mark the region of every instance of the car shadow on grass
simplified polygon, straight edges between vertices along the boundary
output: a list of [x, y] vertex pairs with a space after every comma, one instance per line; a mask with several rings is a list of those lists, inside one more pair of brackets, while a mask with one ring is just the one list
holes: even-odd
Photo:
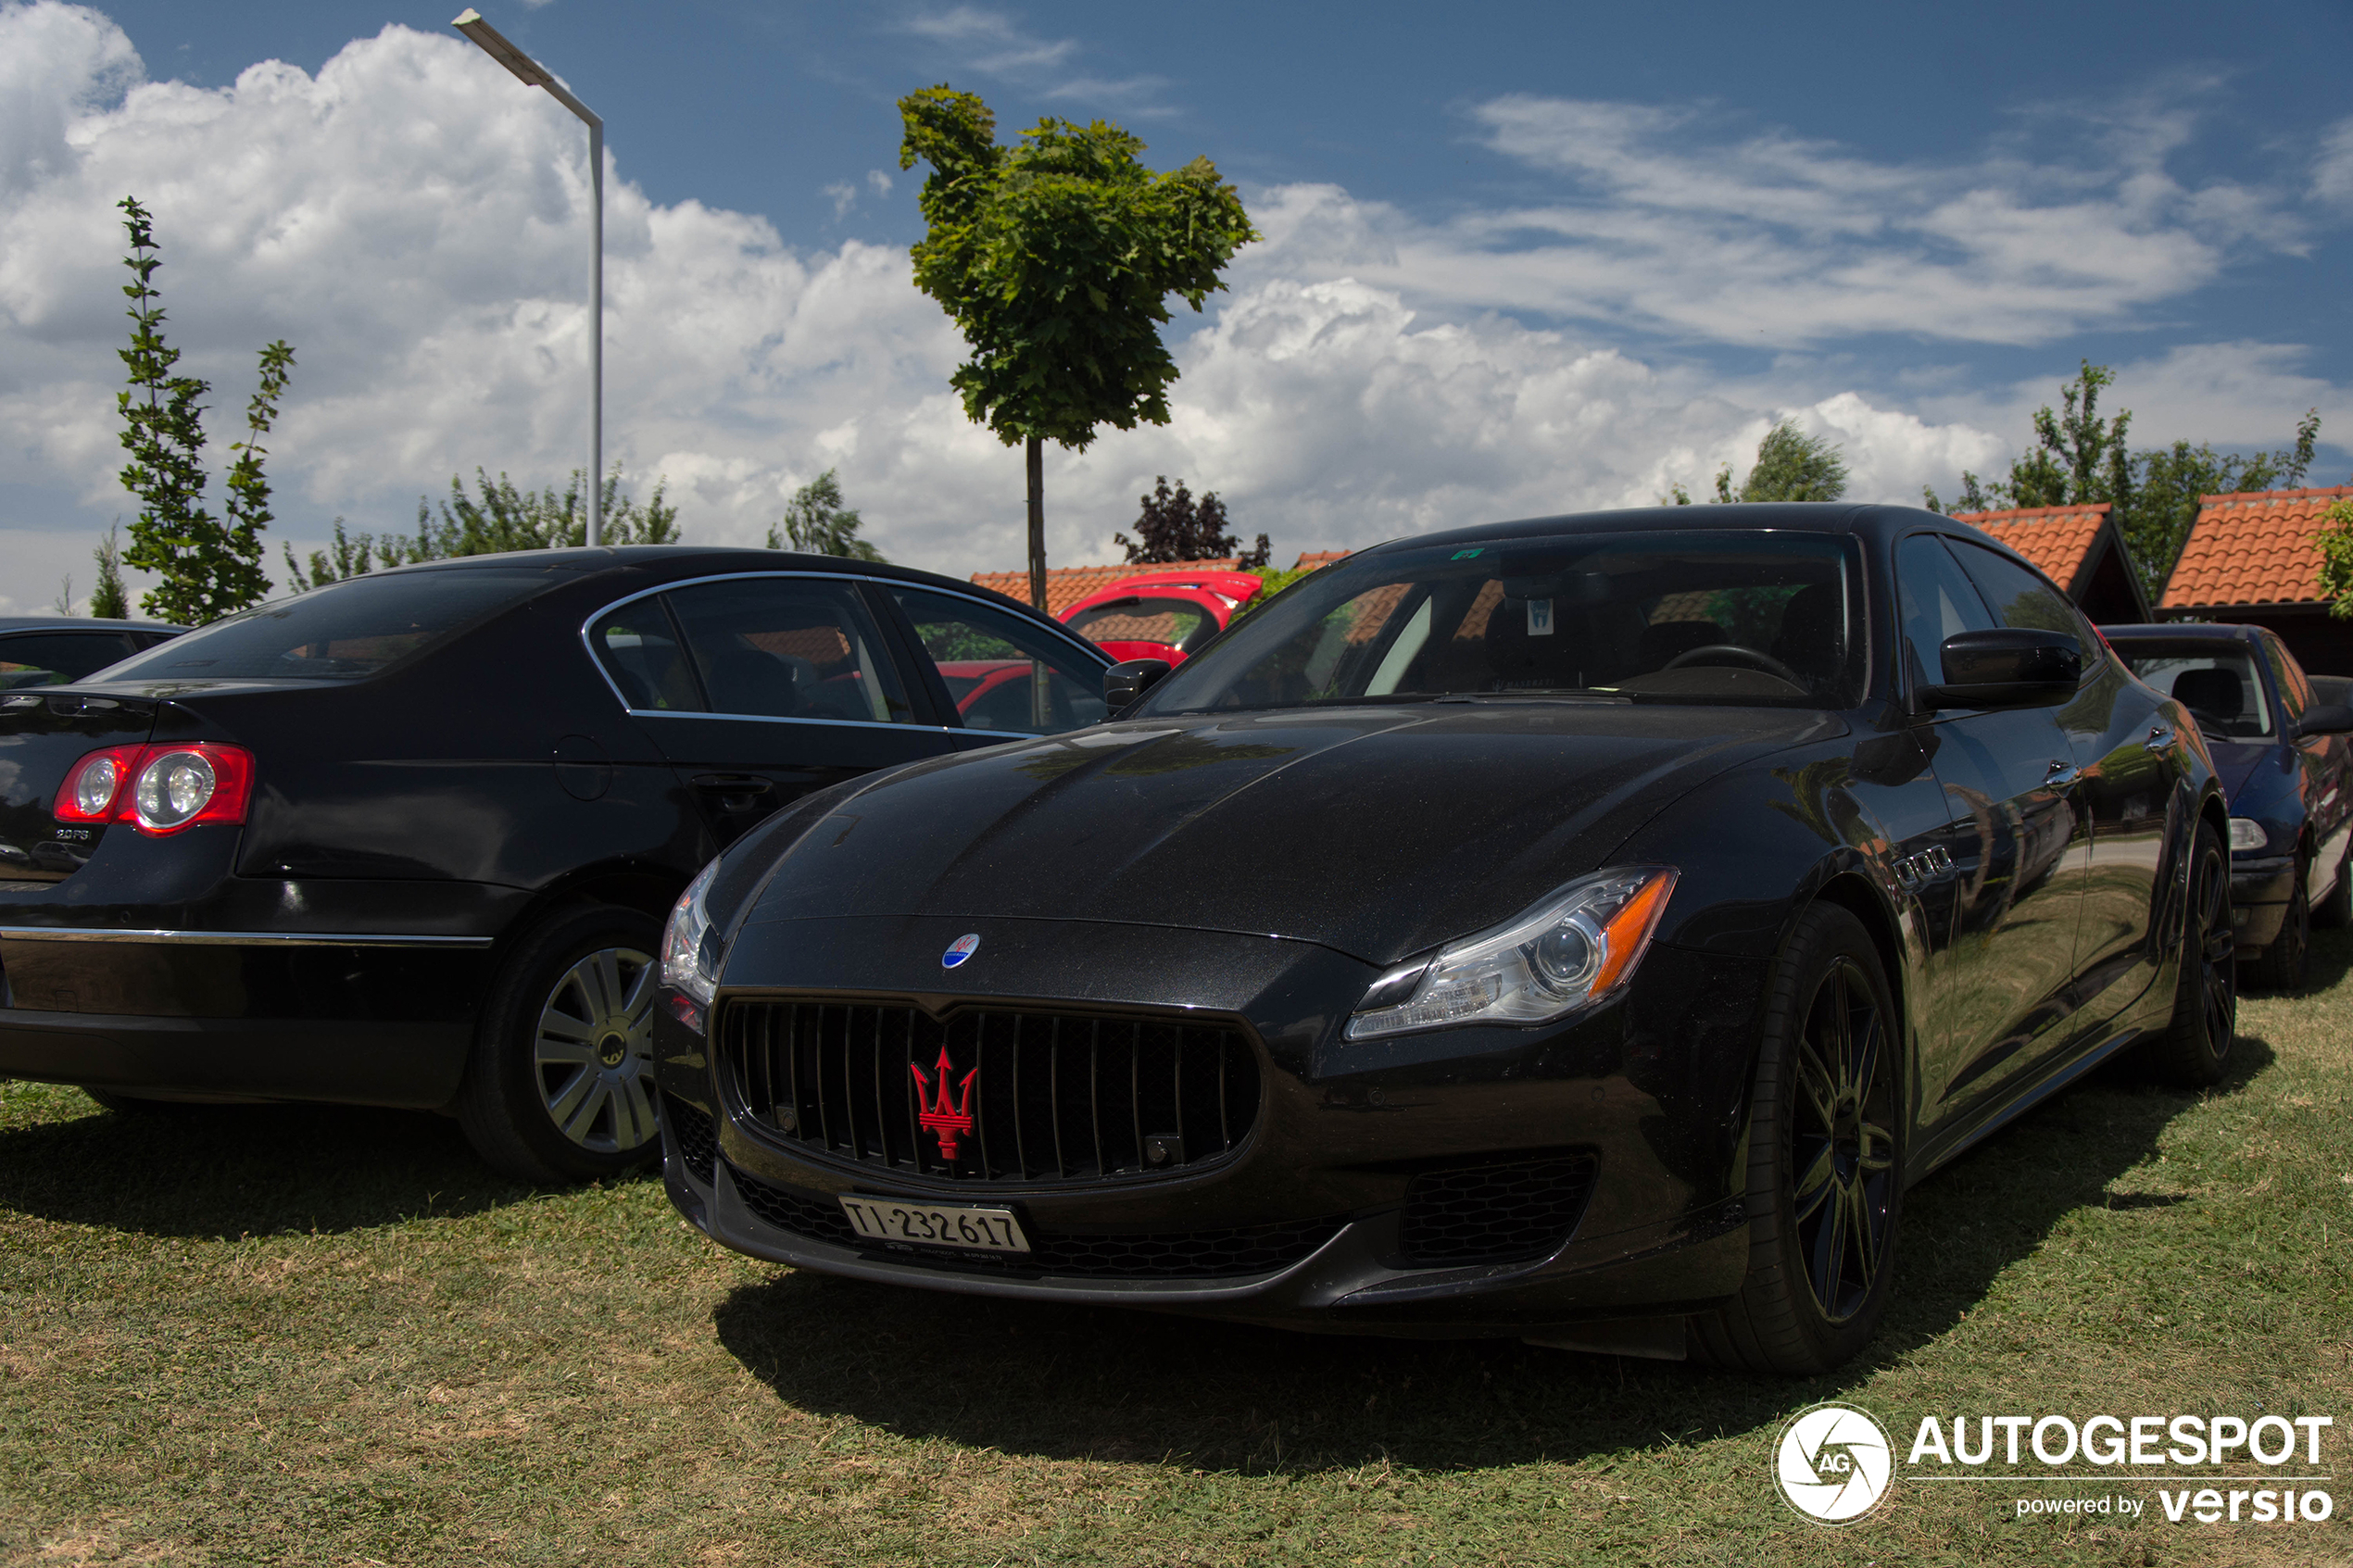
[[[2154, 1153], [2164, 1128], [2200, 1097], [2145, 1085], [2128, 1063], [2114, 1064], [2043, 1106], [1914, 1190], [1908, 1199], [1892, 1311], [1865, 1356], [1832, 1375], [1810, 1379], [1755, 1378], [1697, 1366], [1549, 1350], [1510, 1341], [1435, 1342], [1302, 1334], [1139, 1311], [1004, 1301], [790, 1272], [733, 1290], [713, 1314], [721, 1343], [784, 1400], [806, 1411], [846, 1415], [903, 1435], [1038, 1456], [1153, 1462], [1227, 1472], [1324, 1472], [1393, 1464], [1428, 1471], [1583, 1458], [1771, 1427], [1793, 1411], [1862, 1386], [1873, 1373], [1953, 1330], [2003, 1271], [2035, 1251], [2065, 1214], [2083, 1207], [2164, 1207], [2170, 1196], [2108, 1189]], [[2262, 1040], [2241, 1037], [2221, 1094], [2242, 1085], [2273, 1060]]]
[[161, 1105], [128, 1112], [103, 1111], [0, 1130], [0, 1209], [54, 1221], [156, 1236], [215, 1237], [355, 1230], [418, 1217], [466, 1214], [516, 1201], [531, 1190], [488, 1172], [469, 1147], [455, 1122], [434, 1114], [323, 1105]]

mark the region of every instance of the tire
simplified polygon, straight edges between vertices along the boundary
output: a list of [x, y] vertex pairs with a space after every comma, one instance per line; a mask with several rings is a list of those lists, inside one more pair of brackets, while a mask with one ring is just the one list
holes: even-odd
[[2353, 848], [2349, 848], [2339, 859], [2331, 894], [2312, 907], [2311, 922], [2316, 926], [2338, 930], [2353, 923]]
[[1887, 1308], [1902, 1195], [1900, 1027], [1877, 946], [1856, 916], [1833, 905], [1816, 905], [1806, 910], [1776, 966], [1759, 1038], [1748, 1147], [1749, 1268], [1740, 1293], [1717, 1310], [1691, 1320], [1694, 1353], [1720, 1366], [1757, 1374], [1808, 1375], [1826, 1372], [1855, 1357], [1872, 1337]]
[[658, 1155], [660, 1148], [651, 1030], [658, 984], [659, 923], [649, 915], [615, 906], [592, 906], [550, 917], [523, 935], [500, 972], [486, 1004], [455, 1107], [461, 1127], [483, 1160], [502, 1173], [534, 1184], [559, 1185], [616, 1175]]
[[2299, 855], [2287, 909], [2278, 934], [2249, 965], [2251, 981], [2267, 991], [2292, 993], [2304, 989], [2309, 972], [2311, 910], [2309, 895], [2309, 867]]
[[2221, 1081], [2235, 1034], [2236, 971], [2227, 859], [2220, 837], [2211, 825], [2201, 821], [2194, 839], [2173, 1018], [2165, 1034], [2149, 1042], [2145, 1062], [2160, 1081], [2181, 1087], [2203, 1087]]

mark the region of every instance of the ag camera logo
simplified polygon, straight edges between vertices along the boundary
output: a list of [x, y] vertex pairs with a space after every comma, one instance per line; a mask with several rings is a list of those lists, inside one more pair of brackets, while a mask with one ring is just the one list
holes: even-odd
[[1852, 1406], [1826, 1402], [1798, 1412], [1783, 1428], [1775, 1450], [1776, 1479], [1782, 1496], [1793, 1508], [1818, 1523], [1835, 1525], [1852, 1523], [1869, 1513], [1887, 1493], [1894, 1467], [1892, 1445], [1883, 1427], [1872, 1415]]

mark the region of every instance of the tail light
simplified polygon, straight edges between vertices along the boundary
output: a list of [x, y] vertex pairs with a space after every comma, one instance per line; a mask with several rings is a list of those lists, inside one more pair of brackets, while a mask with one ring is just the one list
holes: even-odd
[[245, 818], [255, 771], [251, 753], [240, 746], [212, 741], [111, 746], [86, 755], [69, 770], [57, 795], [52, 812], [59, 822], [130, 822], [136, 830], [153, 835], [168, 834], [204, 822], [243, 823]]

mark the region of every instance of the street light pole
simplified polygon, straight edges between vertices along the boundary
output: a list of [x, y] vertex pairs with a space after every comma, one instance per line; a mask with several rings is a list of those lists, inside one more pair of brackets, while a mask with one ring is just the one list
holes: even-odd
[[490, 26], [475, 9], [468, 8], [451, 23], [526, 85], [543, 88], [587, 125], [589, 135], [589, 175], [592, 201], [589, 332], [589, 361], [592, 388], [590, 413], [590, 458], [586, 497], [585, 543], [591, 546], [601, 546], [602, 331], [602, 120], [535, 61]]

